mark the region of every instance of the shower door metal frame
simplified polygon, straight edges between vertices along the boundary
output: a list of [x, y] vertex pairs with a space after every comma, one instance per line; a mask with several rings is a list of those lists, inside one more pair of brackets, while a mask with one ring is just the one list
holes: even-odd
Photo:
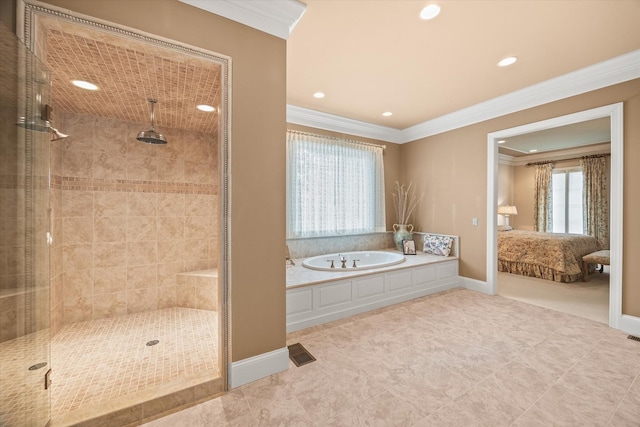
[[218, 278], [222, 295], [220, 314], [222, 321], [219, 355], [219, 364], [225, 391], [229, 389], [229, 370], [231, 350], [231, 319], [230, 288], [231, 278], [230, 239], [231, 229], [230, 198], [231, 134], [231, 113], [232, 59], [225, 55], [192, 46], [117, 24], [67, 10], [33, 0], [18, 0], [18, 18], [17, 33], [27, 47], [34, 48], [37, 42], [36, 19], [41, 16], [77, 23], [115, 34], [122, 37], [126, 37], [211, 61], [221, 67], [222, 106], [219, 115], [220, 124], [218, 134], [219, 147], [218, 151], [220, 168], [219, 175], [221, 194], [219, 194], [220, 207], [219, 211], [220, 223], [220, 252]]

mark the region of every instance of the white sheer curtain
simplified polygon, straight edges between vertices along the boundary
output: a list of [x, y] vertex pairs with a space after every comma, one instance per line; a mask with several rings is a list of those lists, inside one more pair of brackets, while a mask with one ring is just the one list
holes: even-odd
[[385, 209], [384, 186], [383, 147], [374, 145], [288, 130], [287, 137], [287, 238], [331, 236], [385, 231]]

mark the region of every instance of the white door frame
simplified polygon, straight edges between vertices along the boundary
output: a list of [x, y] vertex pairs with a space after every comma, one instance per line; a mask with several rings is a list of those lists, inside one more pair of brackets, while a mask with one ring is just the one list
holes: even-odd
[[611, 122], [611, 169], [610, 246], [611, 253], [610, 278], [609, 315], [609, 326], [619, 330], [622, 313], [622, 263], [623, 241], [623, 102], [609, 105], [555, 118], [494, 132], [488, 134], [487, 179], [487, 253], [486, 270], [488, 292], [492, 295], [497, 294], [497, 201], [498, 179], [498, 140], [532, 132], [539, 131], [605, 117], [609, 117]]

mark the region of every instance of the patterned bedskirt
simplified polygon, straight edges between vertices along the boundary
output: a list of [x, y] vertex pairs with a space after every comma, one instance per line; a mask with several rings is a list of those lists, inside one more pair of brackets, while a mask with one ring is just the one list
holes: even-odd
[[535, 277], [560, 282], [572, 282], [581, 280], [583, 274], [582, 269], [582, 256], [598, 250], [596, 239], [590, 236], [571, 234], [558, 234], [516, 230], [498, 232], [498, 270], [530, 277]]

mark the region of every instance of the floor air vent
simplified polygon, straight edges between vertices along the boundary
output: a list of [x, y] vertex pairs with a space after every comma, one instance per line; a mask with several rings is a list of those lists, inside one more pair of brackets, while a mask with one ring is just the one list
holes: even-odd
[[312, 362], [316, 360], [314, 356], [309, 353], [300, 343], [296, 343], [288, 346], [289, 356], [293, 363], [298, 367]]
[[636, 337], [636, 336], [629, 335], [628, 338], [629, 339], [640, 342], [640, 337]]

